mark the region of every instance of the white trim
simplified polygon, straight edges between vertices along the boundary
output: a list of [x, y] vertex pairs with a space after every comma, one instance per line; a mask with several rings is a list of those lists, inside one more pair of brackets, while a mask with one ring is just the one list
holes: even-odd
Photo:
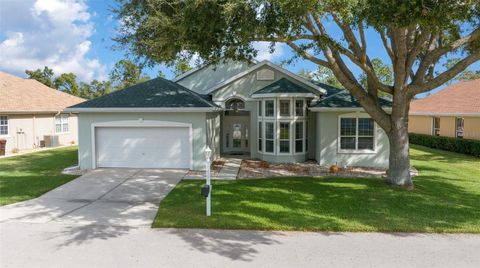
[[[270, 99], [263, 99], [262, 104], [263, 102], [263, 116], [260, 118], [265, 119], [269, 119], [273, 120], [277, 119], [277, 103], [276, 99], [272, 99], [274, 98]], [[273, 116], [267, 116], [266, 113], [266, 102], [268, 101], [273, 101]]]
[[[262, 154], [267, 155], [276, 155], [276, 151], [277, 133], [277, 122], [274, 120], [264, 120], [262, 121], [263, 127], [264, 136], [263, 141], [263, 145], [264, 145]], [[273, 141], [273, 152], [267, 152], [266, 149], [266, 140], [267, 142], [266, 133], [266, 123], [272, 123], [273, 125], [273, 139], [268, 139], [269, 141]]]
[[464, 117], [480, 117], [480, 113], [445, 113], [427, 112], [410, 112], [409, 115], [431, 116], [441, 117], [442, 116], [447, 116]]
[[[292, 120], [286, 119], [288, 120], [277, 120], [278, 125], [277, 130], [276, 155], [283, 156], [293, 155], [294, 153], [292, 150]], [[288, 140], [289, 144], [289, 152], [281, 152], [280, 149], [280, 142], [282, 141], [286, 141], [285, 139], [281, 139], [280, 136], [280, 125], [283, 123], [288, 123], [289, 129], [289, 136]]]
[[[293, 119], [294, 115], [294, 112], [292, 108], [293, 100], [293, 98], [278, 98], [277, 100], [278, 104], [277, 111], [277, 118], [280, 119], [286, 119], [290, 120]], [[289, 103], [289, 115], [285, 116], [286, 115], [282, 116], [281, 113], [281, 109], [280, 105], [281, 101], [288, 101]]]
[[[306, 144], [305, 142], [307, 134], [306, 133], [306, 120], [295, 120], [293, 123], [293, 128], [294, 126], [293, 133], [293, 140], [292, 151], [294, 155], [305, 155], [307, 152]], [[300, 139], [296, 139], [296, 124], [298, 123], [302, 123], [302, 147], [302, 152], [296, 152], [296, 141]]]
[[0, 114], [0, 116], [5, 116], [7, 121], [7, 134], [0, 134], [0, 137], [4, 138], [11, 137], [10, 134], [10, 120], [8, 115], [4, 114]]
[[233, 82], [254, 71], [264, 66], [268, 66], [299, 82], [308, 86], [313, 89], [317, 90], [321, 93], [326, 94], [326, 90], [322, 88], [295, 74], [266, 60], [264, 60], [248, 69], [232, 77], [221, 83], [216, 85], [206, 92], [211, 93], [227, 85], [232, 82]]
[[[343, 114], [338, 116], [337, 127], [338, 128], [337, 133], [337, 153], [342, 154], [377, 154], [377, 142], [378, 136], [377, 131], [378, 131], [376, 122], [368, 114], [364, 113], [351, 113], [349, 114]], [[364, 149], [360, 150], [356, 149], [341, 149], [341, 118], [356, 118], [356, 132], [355, 136], [351, 136], [356, 138], [356, 143], [355, 147], [358, 148], [358, 126], [359, 118], [371, 118], [374, 124], [373, 127], [373, 150]]]
[[296, 97], [307, 98], [314, 98], [318, 96], [312, 93], [275, 93], [257, 94], [253, 93], [252, 96], [253, 99], [264, 98], [273, 98], [271, 97], [286, 98]]
[[[54, 118], [54, 130], [55, 134], [62, 135], [69, 134], [70, 132], [70, 115], [66, 113], [60, 113], [62, 114], [55, 115]], [[67, 119], [66, 125], [67, 124], [68, 131], [63, 131], [63, 125], [66, 124], [62, 121], [64, 117], [65, 115]], [[57, 132], [57, 117], [60, 117], [60, 125], [61, 131], [59, 132]]]
[[189, 129], [190, 155], [190, 169], [193, 169], [193, 129], [191, 123], [185, 123], [164, 121], [148, 120], [144, 120], [141, 118], [138, 120], [112, 121], [107, 122], [93, 123], [91, 125], [91, 145], [92, 165], [92, 169], [97, 169], [96, 156], [96, 145], [95, 147], [96, 139], [96, 133], [94, 129], [104, 127], [119, 127], [117, 128], [126, 127], [154, 127], [158, 128], [165, 127], [184, 127]]
[[68, 108], [63, 111], [68, 112], [112, 112], [158, 112], [215, 112], [222, 111], [222, 108], [206, 107], [185, 107], [165, 108], [153, 107], [135, 108], [130, 108]]

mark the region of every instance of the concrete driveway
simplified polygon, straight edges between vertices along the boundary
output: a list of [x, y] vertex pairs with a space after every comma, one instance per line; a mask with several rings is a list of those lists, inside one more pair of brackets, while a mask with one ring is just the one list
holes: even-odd
[[143, 169], [98, 169], [90, 172], [35, 199], [6, 206], [0, 208], [0, 222], [49, 223], [60, 223], [72, 225], [86, 225], [90, 224], [99, 225], [134, 226], [150, 226], [156, 214], [160, 202], [186, 174], [187, 170]]

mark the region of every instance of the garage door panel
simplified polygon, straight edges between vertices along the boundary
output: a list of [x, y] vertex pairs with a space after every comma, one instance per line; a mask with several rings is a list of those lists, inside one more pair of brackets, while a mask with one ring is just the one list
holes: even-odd
[[189, 136], [189, 129], [184, 127], [170, 127], [132, 128], [111, 128], [103, 127], [96, 130], [96, 140], [97, 162], [97, 167], [119, 167], [154, 168], [190, 168], [191, 156], [191, 146]]

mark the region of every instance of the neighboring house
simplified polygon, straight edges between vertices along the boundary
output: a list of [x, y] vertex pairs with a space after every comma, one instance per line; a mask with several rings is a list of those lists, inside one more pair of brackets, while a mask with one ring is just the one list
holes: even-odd
[[422, 134], [480, 140], [480, 79], [457, 83], [450, 86], [430, 96], [413, 101], [410, 106], [409, 127], [409, 132]]
[[[250, 63], [228, 61], [215, 66], [209, 65], [189, 71], [171, 81], [158, 78], [70, 107], [66, 111], [79, 113], [79, 162], [82, 169], [102, 167], [162, 168], [188, 168], [203, 171], [206, 162], [204, 152], [208, 145], [212, 150], [214, 158], [224, 154], [240, 154], [272, 162], [302, 162], [314, 158], [320, 165], [337, 165], [383, 167], [388, 167], [389, 143], [386, 135], [363, 110], [349, 93], [323, 84], [315, 84], [270, 62]], [[382, 100], [383, 107], [390, 109], [392, 103]]]
[[[51, 141], [66, 145], [73, 143], [77, 143], [77, 114], [61, 112], [67, 107], [85, 101], [84, 99], [50, 88], [35, 80], [21, 78], [0, 71], [0, 139], [6, 140], [6, 153], [10, 153], [14, 149], [23, 150], [36, 148], [44, 145], [46, 141], [48, 146]], [[53, 136], [52, 140], [45, 141], [45, 136]]]

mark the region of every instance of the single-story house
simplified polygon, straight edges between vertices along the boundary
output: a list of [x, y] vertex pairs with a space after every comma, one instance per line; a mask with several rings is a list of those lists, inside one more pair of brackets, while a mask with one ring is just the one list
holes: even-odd
[[62, 111], [66, 108], [86, 100], [49, 87], [33, 79], [25, 79], [2, 72], [0, 72], [0, 140], [6, 140], [6, 153], [9, 153], [13, 150], [25, 150], [37, 148], [43, 146], [68, 145], [73, 143], [77, 143], [77, 114]]
[[[271, 162], [301, 162], [312, 159], [323, 165], [388, 167], [389, 143], [386, 135], [363, 110], [358, 103], [347, 91], [312, 82], [268, 61], [253, 63], [226, 61], [213, 65], [206, 65], [187, 72], [170, 81], [162, 78], [158, 78], [91, 100], [70, 107], [65, 111], [79, 113], [79, 164], [82, 169], [92, 169], [100, 167], [163, 168], [185, 168], [204, 171], [206, 162], [204, 152], [207, 147], [212, 149], [214, 159], [224, 154], [245, 155], [253, 159], [260, 159]], [[391, 102], [382, 99], [382, 105], [387, 109], [391, 108]]]
[[413, 133], [440, 136], [480, 140], [480, 79], [457, 83], [427, 97], [413, 101], [410, 106], [409, 121], [409, 132]]

